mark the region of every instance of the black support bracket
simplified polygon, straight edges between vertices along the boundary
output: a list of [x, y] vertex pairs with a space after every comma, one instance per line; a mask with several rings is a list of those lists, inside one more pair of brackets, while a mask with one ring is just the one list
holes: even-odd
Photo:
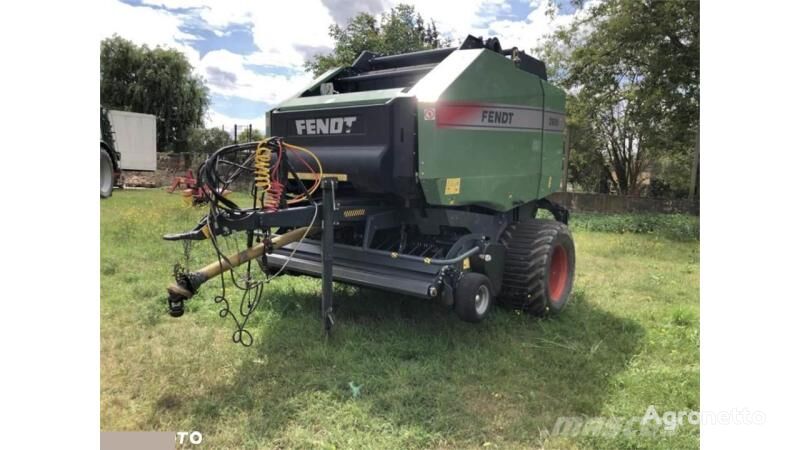
[[569, 217], [569, 210], [558, 204], [553, 202], [546, 198], [535, 200], [534, 205], [537, 209], [545, 209], [552, 213], [555, 219], [559, 222], [563, 223], [564, 225], [568, 225]]
[[335, 178], [326, 178], [322, 179], [323, 197], [322, 237], [321, 241], [322, 259], [322, 287], [321, 310], [324, 331], [328, 335], [330, 334], [334, 323], [333, 308], [333, 264], [334, 230], [335, 225], [334, 218], [334, 210], [336, 209], [335, 198], [335, 191], [337, 182]]

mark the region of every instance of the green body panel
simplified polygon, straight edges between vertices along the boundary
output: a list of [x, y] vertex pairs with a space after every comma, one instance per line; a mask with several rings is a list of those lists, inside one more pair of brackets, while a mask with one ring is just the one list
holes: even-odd
[[[561, 182], [563, 177], [563, 159], [564, 137], [563, 131], [550, 131], [544, 130], [542, 144], [545, 150], [542, 154], [542, 160], [541, 165], [543, 174], [540, 180], [539, 188], [540, 196], [543, 197], [548, 195], [553, 192], [560, 191]], [[561, 113], [565, 113], [565, 106], [566, 96], [564, 91], [555, 87], [546, 81], [542, 81], [542, 86], [545, 94], [544, 103], [544, 107], [546, 111], [552, 111]]]
[[[446, 104], [470, 104], [519, 106], [529, 108], [541, 108], [564, 113], [564, 94], [534, 75], [517, 69], [509, 59], [489, 50], [465, 50], [455, 53], [472, 54], [469, 61], [463, 61], [450, 73], [451, 79], [448, 83], [443, 75], [439, 74], [441, 88], [437, 98], [418, 102], [418, 134], [419, 178], [427, 202], [434, 205], [478, 205], [504, 212], [518, 205], [543, 197], [558, 189], [562, 165], [563, 146], [561, 132], [486, 129], [452, 128], [440, 127], [430, 114], [426, 117], [426, 110], [440, 108]], [[446, 59], [440, 66], [445, 70]], [[446, 189], [450, 178], [451, 190]]]

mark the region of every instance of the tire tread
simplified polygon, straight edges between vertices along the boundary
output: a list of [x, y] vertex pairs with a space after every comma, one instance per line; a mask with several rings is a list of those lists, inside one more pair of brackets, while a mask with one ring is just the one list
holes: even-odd
[[498, 300], [505, 305], [516, 309], [520, 309], [532, 314], [541, 315], [547, 312], [547, 300], [545, 291], [547, 272], [546, 262], [554, 242], [559, 234], [571, 235], [567, 226], [554, 220], [537, 219], [520, 222], [509, 225], [502, 235], [500, 241], [506, 248], [505, 262], [502, 287]]

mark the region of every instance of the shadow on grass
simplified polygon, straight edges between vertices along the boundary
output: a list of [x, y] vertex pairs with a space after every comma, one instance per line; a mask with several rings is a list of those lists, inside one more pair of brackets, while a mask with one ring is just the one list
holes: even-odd
[[343, 448], [357, 445], [346, 434], [378, 435], [386, 433], [403, 438], [386, 446], [474, 445], [503, 436], [507, 443], [531, 444], [540, 440], [542, 430], [550, 430], [558, 416], [600, 415], [615, 375], [624, 369], [637, 350], [644, 331], [639, 325], [596, 307], [584, 292], [576, 292], [564, 313], [559, 318], [542, 320], [496, 307], [490, 319], [479, 325], [460, 322], [454, 314], [438, 304], [382, 292], [336, 286], [336, 324], [332, 338], [323, 338], [319, 316], [319, 299], [314, 293], [289, 291], [272, 294], [275, 300], [262, 308], [252, 331], [257, 340], [233, 375], [176, 405], [165, 398], [156, 407], [191, 416], [196, 429], [222, 433], [232, 417], [243, 417], [247, 426], [240, 426], [246, 441], [291, 447], [321, 440]]

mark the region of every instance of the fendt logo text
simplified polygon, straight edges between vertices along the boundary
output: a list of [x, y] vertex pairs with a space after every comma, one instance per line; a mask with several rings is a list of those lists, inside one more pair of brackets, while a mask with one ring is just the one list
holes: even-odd
[[353, 126], [357, 119], [355, 116], [350, 116], [346, 117], [335, 117], [329, 118], [307, 119], [295, 120], [295, 123], [297, 135], [311, 135], [351, 133]]

